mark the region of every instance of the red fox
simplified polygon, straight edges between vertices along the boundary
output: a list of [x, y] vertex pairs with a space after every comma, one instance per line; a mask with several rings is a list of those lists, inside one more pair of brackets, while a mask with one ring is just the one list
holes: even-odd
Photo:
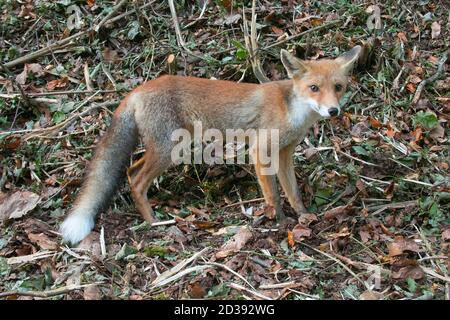
[[[194, 121], [201, 121], [203, 128], [214, 128], [224, 131], [228, 128], [262, 128], [279, 130], [279, 169], [276, 175], [292, 207], [298, 214], [306, 212], [296, 180], [292, 158], [293, 151], [312, 125], [321, 118], [336, 116], [340, 113], [339, 101], [347, 87], [348, 75], [361, 50], [360, 45], [334, 59], [323, 59], [315, 61], [300, 60], [285, 50], [281, 50], [281, 59], [290, 79], [259, 84], [203, 79], [193, 77], [165, 76], [144, 83], [127, 95], [115, 112], [111, 126], [97, 147], [81, 190], [60, 229], [64, 240], [74, 244], [86, 237], [93, 230], [95, 215], [107, 206], [123, 178], [131, 155], [140, 137], [146, 148], [145, 155], [128, 170], [132, 196], [139, 212], [146, 221], [154, 222], [155, 218], [147, 197], [147, 192], [153, 180], [172, 164], [171, 153], [174, 143], [171, 139], [171, 133], [181, 127], [192, 132]], [[283, 217], [275, 175], [262, 174], [263, 165], [256, 158], [255, 171], [267, 205], [275, 210], [278, 217]]]

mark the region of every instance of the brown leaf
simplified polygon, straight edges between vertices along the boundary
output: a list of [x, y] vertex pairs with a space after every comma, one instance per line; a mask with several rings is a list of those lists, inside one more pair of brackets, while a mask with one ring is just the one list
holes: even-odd
[[294, 247], [295, 243], [293, 233], [292, 231], [288, 230], [287, 233], [287, 239], [289, 247]]
[[382, 126], [381, 122], [376, 119], [372, 117], [369, 117], [369, 122], [372, 127], [376, 129], [381, 128]]
[[48, 250], [55, 250], [58, 248], [58, 244], [50, 239], [46, 234], [42, 233], [37, 234], [31, 233], [27, 235], [29, 236], [28, 237], [32, 242], [37, 244], [41, 249]]
[[386, 199], [391, 200], [393, 197], [394, 190], [395, 186], [395, 182], [393, 180], [384, 190], [384, 194], [386, 198]]
[[100, 289], [95, 285], [91, 285], [93, 286], [89, 286], [84, 289], [83, 296], [84, 300], [101, 300], [102, 296]]
[[359, 300], [380, 300], [384, 297], [383, 296], [381, 293], [372, 291], [370, 290], [366, 290], [368, 291], [364, 291], [359, 297]]
[[421, 251], [420, 247], [414, 240], [410, 239], [405, 239], [402, 237], [397, 237], [394, 241], [388, 244], [389, 254], [392, 257], [401, 255], [406, 251], [419, 252]]
[[349, 210], [351, 209], [351, 205], [343, 205], [345, 206], [340, 206], [326, 211], [323, 213], [326, 220], [337, 219], [340, 221], [341, 221], [346, 217], [347, 217]]
[[68, 78], [69, 77], [65, 76], [59, 79], [53, 80], [47, 83], [47, 89], [50, 90], [50, 91], [55, 89], [56, 88], [61, 88], [65, 87], [68, 83]]
[[416, 85], [410, 82], [410, 84], [409, 82], [406, 86], [406, 88], [409, 92], [414, 93], [416, 90]]
[[441, 25], [436, 21], [432, 23], [431, 27], [432, 35], [431, 33], [432, 39], [435, 39], [439, 37], [441, 32]]
[[192, 221], [192, 225], [193, 223], [197, 228], [202, 229], [209, 229], [213, 228], [219, 224], [218, 222], [207, 221], [203, 221], [195, 220], [196, 221]]
[[305, 213], [301, 213], [298, 219], [299, 224], [303, 225], [304, 226], [308, 226], [313, 222], [318, 220], [317, 216], [315, 214]]
[[11, 219], [16, 219], [22, 217], [30, 211], [34, 209], [41, 199], [39, 195], [28, 191], [17, 191], [14, 193], [6, 196], [0, 199], [0, 220]]
[[442, 232], [442, 240], [445, 241], [450, 241], [450, 227], [448, 228]]
[[201, 299], [202, 298], [207, 294], [207, 290], [198, 282], [196, 282], [190, 286], [189, 294], [191, 298], [197, 299]]
[[370, 232], [362, 230], [359, 231], [359, 232], [361, 239], [361, 240], [363, 243], [367, 243], [371, 238]]
[[221, 247], [220, 251], [216, 253], [216, 257], [219, 258], [223, 258], [231, 254], [231, 253], [239, 251], [252, 237], [252, 232], [246, 227], [244, 227], [240, 229], [238, 233], [231, 238]]
[[90, 253], [93, 256], [99, 259], [101, 258], [101, 250], [100, 237], [100, 233], [93, 231], [86, 237], [82, 240], [78, 246], [78, 249], [80, 249]]
[[119, 61], [120, 61], [120, 57], [118, 55], [117, 51], [113, 50], [108, 47], [106, 47], [103, 51], [102, 53], [103, 57], [104, 60], [109, 63], [115, 63]]
[[439, 123], [430, 133], [430, 137], [431, 137], [436, 140], [443, 139], [445, 135], [445, 130]]
[[292, 229], [293, 238], [295, 241], [300, 242], [306, 237], [307, 238], [309, 238], [311, 235], [312, 230], [299, 224], [298, 224]]
[[404, 280], [408, 278], [413, 278], [411, 279], [417, 280], [421, 279], [424, 277], [424, 273], [422, 269], [418, 266], [411, 266], [413, 265], [409, 266], [402, 267], [396, 271], [393, 271], [391, 274], [392, 278], [398, 280]]

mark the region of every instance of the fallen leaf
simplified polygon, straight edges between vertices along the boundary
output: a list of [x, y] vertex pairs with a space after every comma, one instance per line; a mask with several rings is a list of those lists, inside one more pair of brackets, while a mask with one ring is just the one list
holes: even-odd
[[340, 206], [326, 211], [323, 213], [326, 220], [336, 219], [339, 221], [341, 221], [347, 217], [348, 213], [351, 208], [351, 205], [343, 205], [345, 206]]
[[0, 201], [0, 221], [7, 219], [16, 219], [20, 218], [26, 214], [30, 211], [34, 209], [41, 199], [39, 195], [28, 191], [17, 191], [7, 196], [3, 197]]
[[101, 258], [100, 233], [96, 232], [97, 231], [93, 231], [81, 241], [77, 248], [85, 251], [90, 253], [93, 256], [99, 259]]
[[107, 47], [103, 50], [102, 55], [104, 60], [109, 63], [115, 63], [121, 60], [120, 59], [120, 58], [117, 52], [118, 51], [113, 50], [108, 47]]
[[51, 240], [46, 234], [42, 233], [37, 234], [31, 233], [29, 235], [28, 233], [28, 238], [34, 243], [35, 243], [41, 248], [47, 250], [55, 250], [58, 248], [58, 244], [54, 241]]
[[414, 240], [410, 239], [405, 239], [402, 237], [397, 237], [394, 241], [388, 244], [389, 256], [393, 257], [396, 256], [402, 255], [405, 251], [416, 252], [416, 253], [421, 251], [419, 244], [417, 244]]
[[55, 89], [56, 88], [61, 88], [65, 87], [68, 83], [68, 78], [69, 77], [65, 76], [59, 79], [53, 80], [47, 83], [47, 89], [50, 90], [50, 91]]
[[287, 233], [287, 239], [289, 247], [293, 247], [295, 244], [293, 233], [292, 231], [288, 230]]
[[101, 300], [102, 296], [100, 289], [96, 285], [92, 285], [85, 288], [84, 289], [83, 296], [84, 300]]
[[363, 243], [367, 243], [371, 238], [370, 232], [362, 230], [361, 231], [360, 229], [359, 234], [361, 238], [361, 240]]
[[431, 137], [436, 140], [443, 139], [445, 135], [445, 130], [440, 124], [436, 124], [438, 125], [430, 132], [430, 137]]
[[372, 291], [370, 290], [366, 290], [368, 291], [364, 291], [359, 297], [359, 300], [380, 300], [384, 297], [383, 296], [381, 293]]
[[392, 278], [398, 280], [404, 280], [408, 278], [413, 278], [411, 279], [417, 280], [421, 279], [424, 277], [424, 273], [422, 269], [418, 266], [405, 266], [391, 273]]
[[449, 241], [450, 239], [450, 228], [448, 228], [442, 232], [442, 240], [445, 241]]
[[193, 223], [197, 228], [202, 229], [211, 229], [218, 225], [218, 222], [207, 221], [203, 221], [195, 220], [196, 221], [192, 221], [192, 225]]
[[394, 190], [395, 186], [395, 182], [393, 180], [384, 190], [384, 194], [386, 198], [386, 199], [391, 200], [393, 197]]
[[244, 227], [240, 229], [238, 233], [231, 238], [221, 247], [219, 252], [216, 253], [216, 257], [219, 258], [223, 258], [233, 253], [233, 252], [237, 252], [253, 237], [252, 232], [246, 227]]
[[381, 122], [376, 119], [372, 117], [369, 117], [369, 122], [372, 127], [376, 129], [381, 128], [382, 126]]
[[308, 226], [313, 222], [318, 220], [317, 216], [315, 214], [305, 213], [301, 213], [298, 219], [299, 224], [303, 225], [304, 226]]
[[441, 32], [441, 25], [436, 21], [432, 23], [431, 28], [432, 34], [431, 32], [432, 39], [434, 39], [438, 38]]
[[293, 228], [292, 232], [293, 236], [293, 240], [299, 242], [303, 241], [304, 238], [308, 238], [311, 236], [312, 230], [299, 224], [298, 224]]

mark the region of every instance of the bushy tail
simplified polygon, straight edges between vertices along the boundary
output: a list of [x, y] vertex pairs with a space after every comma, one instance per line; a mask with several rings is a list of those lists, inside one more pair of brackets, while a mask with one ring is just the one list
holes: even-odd
[[76, 243], [80, 241], [90, 233], [94, 226], [94, 221], [96, 214], [107, 206], [120, 184], [124, 175], [129, 159], [136, 145], [138, 138], [138, 132], [133, 110], [125, 105], [120, 106], [113, 119], [112, 125], [104, 136], [96, 149], [95, 154], [91, 162], [81, 190], [68, 217], [64, 221], [61, 226], [60, 231], [65, 241], [72, 243]]

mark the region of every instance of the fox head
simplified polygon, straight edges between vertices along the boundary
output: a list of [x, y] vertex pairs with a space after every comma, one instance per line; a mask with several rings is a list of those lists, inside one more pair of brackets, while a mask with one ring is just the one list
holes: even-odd
[[348, 75], [359, 55], [361, 50], [361, 46], [357, 46], [335, 59], [325, 59], [314, 61], [309, 61], [301, 60], [295, 57], [286, 50], [281, 50], [281, 60], [287, 71], [288, 75], [293, 81], [293, 90], [295, 97], [301, 104], [311, 108], [321, 116], [327, 118], [333, 116], [337, 116], [341, 110], [339, 102], [346, 90], [348, 79]]

